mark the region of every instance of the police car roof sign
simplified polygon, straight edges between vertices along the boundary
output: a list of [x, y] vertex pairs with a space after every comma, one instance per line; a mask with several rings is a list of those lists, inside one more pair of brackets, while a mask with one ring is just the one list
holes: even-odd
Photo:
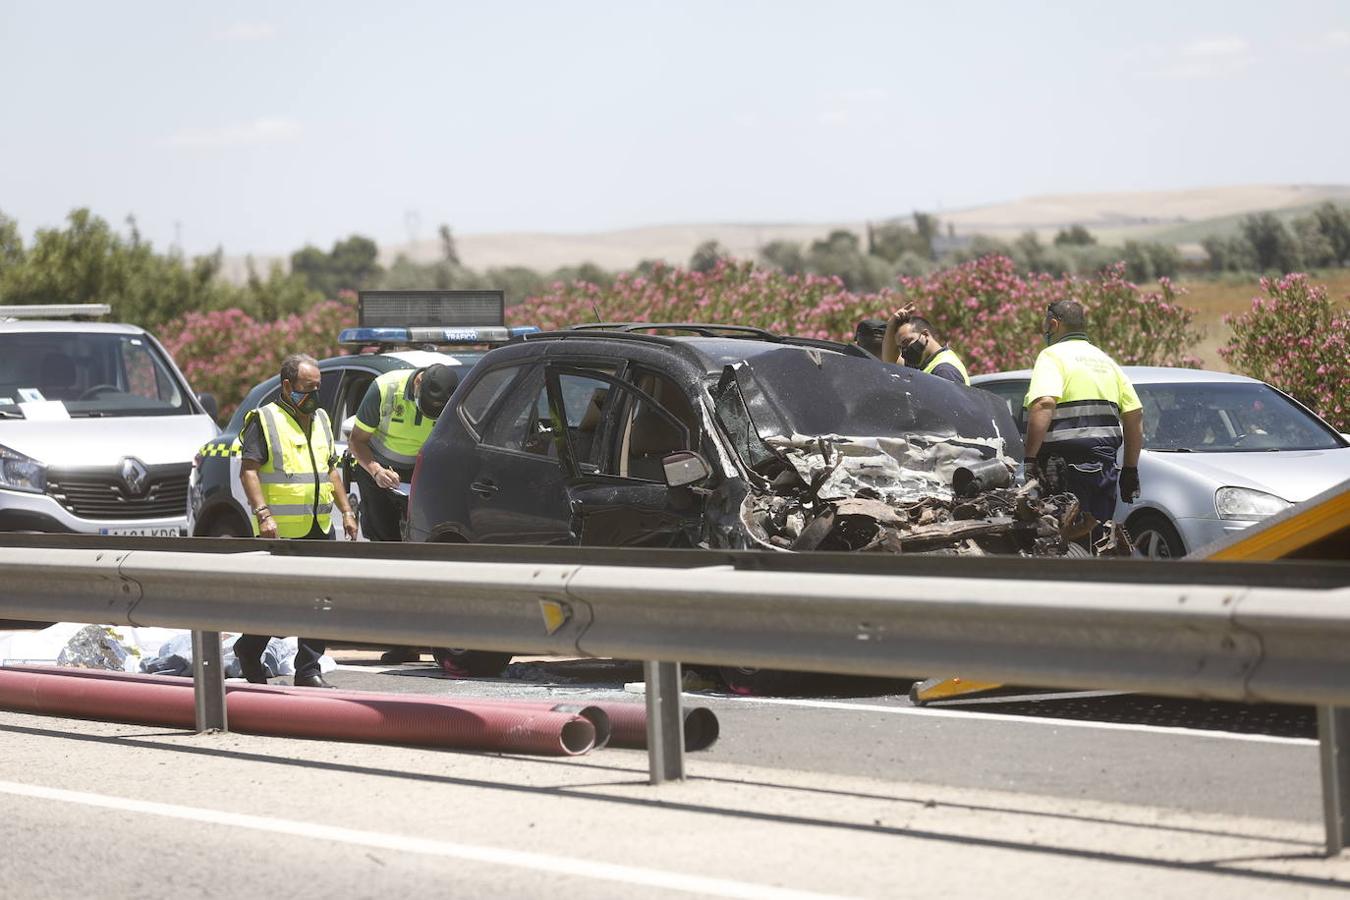
[[410, 290], [406, 291], [372, 290], [359, 292], [359, 325], [368, 327], [465, 326], [505, 325], [505, 307], [504, 290]]

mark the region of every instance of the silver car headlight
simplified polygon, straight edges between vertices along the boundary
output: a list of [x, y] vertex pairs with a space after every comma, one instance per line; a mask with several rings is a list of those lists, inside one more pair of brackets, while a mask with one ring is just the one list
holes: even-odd
[[41, 493], [46, 490], [46, 466], [40, 462], [0, 444], [0, 488]]
[[1241, 520], [1255, 520], [1264, 518], [1282, 511], [1293, 504], [1273, 494], [1242, 487], [1225, 486], [1218, 489], [1215, 496], [1215, 505], [1218, 516], [1222, 519]]

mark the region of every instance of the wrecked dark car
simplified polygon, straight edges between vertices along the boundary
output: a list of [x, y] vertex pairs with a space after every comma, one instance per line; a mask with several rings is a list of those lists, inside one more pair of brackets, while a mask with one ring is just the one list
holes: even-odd
[[[703, 326], [643, 326], [690, 335], [653, 334], [627, 329], [594, 328], [539, 334], [487, 353], [457, 390], [422, 450], [412, 483], [407, 539], [415, 541], [750, 549], [783, 552], [814, 550], [934, 554], [1086, 555], [1070, 541], [1086, 533], [1071, 495], [1039, 498], [1034, 485], [1015, 486], [1012, 463], [1022, 457], [1022, 439], [1005, 403], [992, 395], [868, 357], [846, 344], [780, 337], [750, 329]], [[793, 674], [725, 667], [720, 674], [733, 690], [782, 691]], [[456, 650], [455, 672], [497, 675], [511, 659], [508, 654]]]
[[1022, 455], [1021, 436], [1005, 405], [996, 398], [908, 369], [857, 355], [846, 345], [754, 333], [665, 335], [625, 330], [588, 329], [540, 334], [488, 354], [460, 387], [423, 449], [410, 502], [409, 540], [909, 553], [1066, 555], [1073, 528], [1069, 497], [1042, 498], [1013, 484], [1013, 465]]

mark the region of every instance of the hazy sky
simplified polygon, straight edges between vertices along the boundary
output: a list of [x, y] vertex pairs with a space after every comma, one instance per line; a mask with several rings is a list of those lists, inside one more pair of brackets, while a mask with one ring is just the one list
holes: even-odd
[[188, 252], [281, 253], [360, 231], [383, 243], [433, 237], [441, 221], [461, 232], [542, 230], [583, 231], [680, 222], [831, 221], [976, 205], [1040, 193], [1173, 188], [1229, 184], [1350, 182], [1350, 4], [1343, 2], [843, 2], [688, 2], [164, 3], [0, 0], [0, 209], [30, 233], [82, 205], [117, 223], [134, 213], [144, 234], [162, 248], [180, 235]]

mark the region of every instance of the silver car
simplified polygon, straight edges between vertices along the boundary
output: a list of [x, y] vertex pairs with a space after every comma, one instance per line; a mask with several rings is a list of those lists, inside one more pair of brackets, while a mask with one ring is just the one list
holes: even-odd
[[[1139, 463], [1141, 495], [1136, 504], [1117, 503], [1115, 518], [1124, 522], [1140, 551], [1153, 558], [1184, 556], [1350, 478], [1350, 441], [1296, 400], [1260, 380], [1227, 373], [1167, 367], [1123, 367], [1143, 403], [1145, 440]], [[1031, 372], [1023, 370], [971, 377], [972, 385], [1003, 397], [1024, 433], [1027, 415], [1023, 407]]]

